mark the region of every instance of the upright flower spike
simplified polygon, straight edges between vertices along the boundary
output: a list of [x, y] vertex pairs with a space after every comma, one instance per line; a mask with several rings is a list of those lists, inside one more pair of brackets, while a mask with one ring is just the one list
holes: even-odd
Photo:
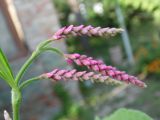
[[111, 78], [108, 76], [103, 75], [99, 74], [95, 74], [94, 72], [78, 71], [78, 73], [75, 69], [71, 70], [66, 70], [54, 69], [52, 72], [46, 73], [42, 75], [42, 78], [48, 78], [56, 81], [63, 80], [76, 80], [74, 81], [81, 80], [79, 81], [87, 80], [91, 80], [93, 82], [101, 82], [109, 84], [121, 84], [121, 82], [117, 81], [112, 78]]
[[118, 33], [120, 33], [124, 30], [120, 28], [111, 28], [107, 27], [107, 28], [96, 27], [90, 26], [92, 25], [86, 26], [82, 25], [78, 26], [71, 25], [67, 27], [68, 26], [66, 26], [57, 31], [53, 36], [53, 38], [57, 40], [60, 39], [67, 37], [68, 35], [79, 36], [83, 35], [92, 36], [113, 36], [117, 34]]
[[65, 54], [66, 59], [67, 57], [67, 62], [71, 63], [74, 62], [78, 65], [81, 66], [86, 66], [90, 69], [94, 71], [96, 71], [102, 74], [103, 75], [109, 76], [114, 79], [126, 82], [126, 83], [130, 83], [134, 85], [136, 85], [140, 87], [146, 87], [146, 84], [143, 82], [137, 79], [136, 77], [129, 75], [123, 71], [120, 71], [118, 70], [114, 67], [105, 65], [103, 62], [104, 61], [99, 60], [95, 60], [91, 57], [85, 56], [87, 55], [81, 55], [76, 53], [74, 54]]

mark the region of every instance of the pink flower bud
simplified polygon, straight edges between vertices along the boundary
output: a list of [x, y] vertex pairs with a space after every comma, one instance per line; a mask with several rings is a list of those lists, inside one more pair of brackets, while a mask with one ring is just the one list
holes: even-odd
[[72, 30], [74, 26], [72, 25], [69, 26], [65, 29], [64, 29], [63, 33], [66, 34], [70, 33]]
[[72, 29], [76, 32], [77, 32], [83, 29], [84, 25], [79, 25], [81, 26], [77, 26]]
[[66, 59], [66, 61], [69, 65], [73, 64], [73, 60], [69, 59]]

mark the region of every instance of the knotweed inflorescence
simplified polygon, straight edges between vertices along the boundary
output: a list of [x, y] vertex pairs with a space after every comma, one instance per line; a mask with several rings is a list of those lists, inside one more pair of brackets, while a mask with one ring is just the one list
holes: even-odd
[[78, 71], [74, 69], [72, 70], [66, 70], [54, 69], [52, 72], [46, 73], [42, 75], [42, 77], [54, 80], [54, 81], [65, 80], [63, 81], [72, 80], [76, 81], [78, 80], [82, 81], [87, 80], [91, 80], [93, 82], [100, 82], [110, 84], [120, 84], [122, 83], [108, 76], [100, 74], [97, 74], [93, 72], [81, 71], [76, 72]]
[[90, 25], [88, 26], [81, 25], [79, 26], [75, 26], [71, 25], [67, 27], [68, 26], [66, 26], [57, 31], [53, 36], [54, 39], [60, 39], [65, 38], [70, 35], [75, 36], [80, 36], [84, 35], [91, 36], [113, 36], [117, 34], [118, 33], [120, 33], [124, 30], [120, 28], [116, 29], [118, 28], [112, 28], [106, 27], [108, 28], [94, 27]]
[[139, 80], [135, 77], [127, 74], [126, 72], [117, 70], [115, 67], [105, 65], [102, 60], [96, 60], [91, 57], [85, 56], [87, 55], [81, 55], [76, 53], [74, 54], [65, 54], [65, 56], [67, 59], [66, 61], [70, 64], [74, 61], [77, 65], [82, 66], [86, 66], [88, 69], [98, 72], [103, 75], [108, 76], [114, 79], [126, 82], [126, 83], [130, 83], [136, 85], [140, 87], [146, 87], [146, 84], [143, 82]]
[[[76, 81], [78, 80], [82, 81], [86, 80], [90, 80], [93, 82], [100, 82], [105, 83], [118, 84], [122, 82], [129, 83], [136, 85], [140, 87], [146, 87], [146, 84], [137, 78], [133, 76], [128, 75], [125, 71], [120, 71], [114, 67], [110, 66], [107, 66], [103, 61], [94, 59], [85, 55], [81, 55], [76, 53], [72, 54], [65, 54], [59, 50], [50, 46], [50, 43], [56, 40], [58, 40], [66, 38], [70, 35], [71, 36], [80, 36], [84, 35], [91, 36], [113, 36], [123, 31], [123, 29], [119, 28], [109, 28], [94, 27], [90, 25], [88, 26], [81, 25], [79, 26], [69, 25], [71, 26], [61, 28], [61, 29], [56, 32], [51, 39], [45, 41], [39, 44], [31, 56], [24, 64], [21, 68], [15, 78], [12, 71], [7, 60], [7, 59], [1, 49], [0, 50], [0, 76], [11, 88], [12, 100], [13, 120], [20, 120], [19, 116], [20, 116], [19, 112], [20, 106], [22, 99], [22, 90], [33, 82], [42, 79], [50, 79], [56, 81], [64, 80], [64, 81], [68, 80], [72, 80]], [[36, 59], [39, 54], [46, 51], [50, 51], [55, 52], [59, 54], [70, 64], [75, 63], [80, 66], [85, 66], [87, 67], [89, 71], [78, 71], [74, 69], [72, 70], [65, 70], [55, 69], [51, 72], [45, 73], [33, 78], [28, 79], [21, 82], [21, 80], [25, 72], [29, 66], [30, 66], [34, 59]], [[11, 120], [8, 113], [5, 110], [4, 115], [6, 120]]]

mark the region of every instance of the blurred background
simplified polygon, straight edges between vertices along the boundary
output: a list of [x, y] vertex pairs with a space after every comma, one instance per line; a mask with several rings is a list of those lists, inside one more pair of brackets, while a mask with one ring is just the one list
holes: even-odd
[[[27, 87], [24, 91], [23, 101], [21, 109], [21, 120], [93, 120], [95, 116], [105, 117], [117, 109], [122, 107], [136, 109], [140, 110], [146, 113], [156, 120], [160, 120], [160, 37], [160, 0], [88, 0], [0, 0], [0, 46], [8, 57], [15, 74], [16, 74], [21, 66], [35, 48], [38, 43], [50, 37], [62, 26], [71, 25], [69, 24], [78, 25], [82, 24], [105, 27], [120, 27], [126, 30], [124, 33], [111, 38], [93, 38], [85, 37], [69, 38], [66, 40], [57, 42], [53, 45], [66, 53], [72, 53], [76, 52], [104, 60], [107, 65], [115, 66], [121, 70], [124, 70], [131, 74], [138, 76], [139, 78], [147, 83], [148, 87], [144, 89], [141, 89], [134, 86], [125, 86], [127, 85], [117, 86], [105, 85], [98, 83], [94, 84], [88, 81], [84, 82], [72, 82], [52, 83], [49, 81], [42, 81]], [[41, 74], [41, 73], [50, 71], [55, 68], [66, 68], [70, 69], [65, 63], [63, 59], [55, 54], [47, 53], [41, 55], [28, 70], [23, 79], [23, 80]], [[10, 95], [10, 88], [0, 79], [0, 119], [3, 119], [3, 110], [6, 109], [11, 113]], [[76, 66], [72, 66], [80, 70], [83, 69]]]

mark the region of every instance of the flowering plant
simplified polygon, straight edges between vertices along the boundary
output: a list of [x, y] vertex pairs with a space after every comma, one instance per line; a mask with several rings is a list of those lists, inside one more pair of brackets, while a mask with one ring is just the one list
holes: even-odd
[[[59, 50], [50, 46], [50, 44], [57, 40], [60, 40], [65, 38], [69, 36], [69, 35], [76, 36], [86, 35], [91, 36], [113, 36], [123, 31], [122, 29], [112, 28], [106, 28], [87, 26], [82, 25], [78, 26], [75, 26], [71, 25], [67, 27], [64, 27], [59, 30], [48, 40], [46, 40], [39, 44], [31, 56], [23, 65], [16, 76], [14, 78], [14, 76], [11, 69], [7, 59], [1, 49], [0, 50], [0, 76], [11, 88], [11, 99], [13, 115], [13, 120], [19, 120], [20, 116], [19, 111], [22, 100], [22, 90], [29, 85], [34, 81], [40, 80], [43, 79], [48, 79], [56, 81], [63, 80], [76, 80], [74, 81], [81, 80], [91, 80], [94, 82], [102, 82], [109, 83], [118, 84], [122, 82], [128, 83], [141, 87], [146, 87], [146, 84], [135, 77], [127, 74], [126, 72], [122, 71], [120, 71], [114, 67], [110, 66], [107, 66], [103, 61], [94, 59], [85, 55], [81, 55], [76, 53], [72, 54], [65, 54], [63, 53]], [[46, 51], [51, 51], [57, 53], [67, 60], [65, 61], [70, 64], [74, 63], [80, 66], [85, 66], [87, 67], [89, 71], [78, 71], [74, 69], [72, 70], [66, 70], [54, 69], [52, 72], [44, 73], [36, 77], [32, 78], [29, 79], [22, 82], [21, 81], [25, 72], [29, 66], [30, 66], [34, 59], [35, 59], [42, 53]], [[8, 113], [4, 110], [4, 115], [6, 120], [11, 120]]]

